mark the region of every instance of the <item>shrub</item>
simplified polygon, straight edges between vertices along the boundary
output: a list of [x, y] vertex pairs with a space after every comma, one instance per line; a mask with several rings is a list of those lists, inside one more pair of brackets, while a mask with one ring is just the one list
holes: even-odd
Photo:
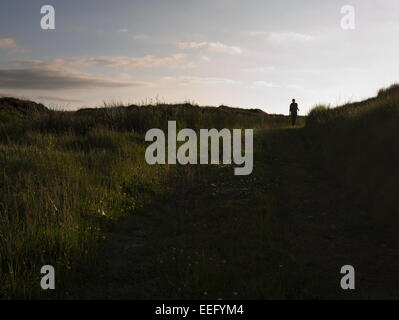
[[331, 120], [331, 113], [330, 106], [326, 105], [317, 105], [309, 112], [307, 117], [306, 124], [308, 126], [317, 126], [322, 125], [326, 123], [330, 120]]

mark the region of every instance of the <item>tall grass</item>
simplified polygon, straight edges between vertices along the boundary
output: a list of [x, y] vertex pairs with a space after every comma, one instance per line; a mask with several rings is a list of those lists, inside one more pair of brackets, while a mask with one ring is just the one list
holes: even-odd
[[111, 104], [97, 109], [85, 109], [74, 112], [48, 110], [44, 106], [24, 101], [6, 98], [0, 101], [0, 298], [31, 298], [54, 297], [57, 293], [45, 292], [40, 289], [40, 267], [46, 264], [53, 265], [57, 271], [57, 285], [59, 290], [71, 276], [89, 272], [90, 266], [96, 263], [96, 253], [108, 230], [120, 218], [134, 213], [147, 204], [171, 191], [176, 180], [190, 183], [198, 172], [194, 167], [150, 166], [145, 163], [144, 154], [145, 150], [144, 133], [151, 128], [167, 129], [167, 120], [176, 120], [179, 128], [257, 128], [277, 125], [286, 121], [284, 117], [268, 115], [258, 110], [243, 110], [224, 107], [216, 108], [195, 106], [191, 104], [167, 105], [157, 101], [157, 105], [120, 107]]
[[75, 273], [84, 265], [89, 269], [90, 261], [94, 262], [96, 248], [104, 235], [104, 231], [110, 223], [127, 214], [132, 213], [150, 199], [150, 195], [167, 192], [168, 167], [150, 167], [145, 164], [143, 155], [144, 145], [136, 134], [94, 128], [85, 135], [32, 132], [25, 133], [19, 140], [0, 144], [0, 224], [0, 297], [5, 298], [28, 298], [37, 297], [43, 294], [39, 286], [41, 266], [47, 264], [54, 265], [59, 276], [58, 284], [62, 286], [62, 274]]
[[[350, 203], [371, 218], [378, 220], [378, 224], [391, 229], [398, 221], [399, 213], [396, 199], [399, 188], [397, 173], [399, 169], [399, 96], [398, 84], [385, 89], [381, 89], [376, 97], [360, 102], [352, 103], [336, 108], [317, 107], [310, 112], [306, 122], [307, 133], [314, 149], [315, 161], [325, 170], [335, 176], [340, 184], [342, 196]], [[356, 217], [351, 216], [352, 221], [356, 221]]]
[[321, 104], [317, 105], [308, 113], [306, 121], [307, 126], [319, 126], [325, 124], [329, 122], [331, 118], [330, 106]]

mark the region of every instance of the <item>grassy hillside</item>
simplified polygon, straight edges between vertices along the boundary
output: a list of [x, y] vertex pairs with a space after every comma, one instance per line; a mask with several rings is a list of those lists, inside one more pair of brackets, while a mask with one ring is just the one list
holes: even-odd
[[380, 220], [381, 223], [386, 222], [386, 227], [392, 226], [392, 218], [399, 222], [399, 212], [396, 199], [399, 189], [399, 85], [394, 85], [389, 88], [380, 90], [377, 96], [362, 102], [348, 104], [334, 109], [319, 107], [311, 111], [307, 119], [307, 129], [314, 142], [312, 149], [315, 156], [315, 165], [324, 168], [337, 177], [342, 185], [340, 192], [346, 196], [348, 201], [366, 214]]
[[[8, 98], [0, 99], [0, 255], [0, 298], [7, 298], [230, 298], [273, 298], [378, 297], [399, 296], [399, 275], [396, 275], [399, 245], [395, 230], [399, 222], [396, 198], [399, 190], [398, 161], [399, 96], [397, 86], [380, 91], [378, 97], [332, 109], [320, 106], [311, 112], [305, 121], [302, 117], [297, 128], [291, 129], [288, 117], [265, 114], [259, 110], [243, 110], [222, 106], [217, 108], [189, 105], [111, 106], [74, 112], [52, 111], [39, 104]], [[144, 161], [144, 133], [151, 128], [166, 129], [168, 120], [177, 120], [178, 128], [256, 128], [254, 173], [246, 177], [234, 177], [231, 168], [223, 166], [149, 166]], [[354, 294], [344, 295], [339, 289], [339, 266], [353, 262], [360, 270], [360, 289]], [[57, 291], [45, 293], [39, 289], [40, 267], [45, 264], [53, 264], [57, 271]]]
[[158, 105], [121, 107], [112, 106], [96, 109], [85, 109], [74, 112], [51, 111], [41, 104], [10, 98], [1, 98], [0, 103], [0, 225], [0, 296], [4, 298], [19, 297], [27, 298], [40, 296], [42, 292], [38, 288], [40, 267], [48, 262], [56, 267], [59, 289], [76, 274], [83, 274], [95, 264], [98, 247], [110, 229], [119, 218], [134, 213], [147, 203], [174, 190], [179, 180], [193, 180], [199, 171], [195, 168], [167, 166], [148, 166], [144, 158], [145, 147], [144, 134], [150, 128], [167, 128], [167, 120], [177, 120], [179, 128], [230, 128], [275, 126], [286, 121], [283, 116], [270, 116], [259, 110], [244, 110], [225, 107], [214, 108], [189, 105]]

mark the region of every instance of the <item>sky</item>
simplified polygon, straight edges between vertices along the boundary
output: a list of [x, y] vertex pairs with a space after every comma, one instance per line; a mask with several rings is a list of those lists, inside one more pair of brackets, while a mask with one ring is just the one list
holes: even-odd
[[[287, 113], [292, 98], [297, 99], [302, 115], [319, 103], [328, 103], [333, 106], [373, 96], [381, 88], [399, 81], [399, 2], [395, 0], [354, 0], [350, 1], [288, 0], [271, 1], [265, 0], [73, 0], [68, 1], [54, 0], [0, 0], [0, 96], [15, 96], [41, 102], [53, 108], [71, 109], [100, 106], [104, 103], [143, 103], [156, 101], [170, 103], [189, 101], [202, 105], [226, 105], [245, 108], [258, 108], [270, 113]], [[41, 25], [41, 9], [42, 5], [52, 5], [55, 10], [55, 30], [42, 30]], [[341, 21], [347, 14], [340, 11], [344, 5], [351, 5], [355, 11], [354, 29], [342, 29]]]

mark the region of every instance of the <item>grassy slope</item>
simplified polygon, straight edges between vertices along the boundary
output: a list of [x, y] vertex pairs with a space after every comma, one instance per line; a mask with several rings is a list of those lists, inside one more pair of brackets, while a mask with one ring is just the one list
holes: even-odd
[[[255, 111], [244, 112], [222, 108], [208, 110], [190, 106], [157, 108], [106, 109], [73, 113], [51, 113], [29, 122], [28, 132], [15, 131], [15, 135], [5, 134], [16, 129], [10, 125], [1, 135], [0, 162], [5, 169], [0, 181], [2, 213], [0, 230], [1, 278], [3, 297], [24, 297], [43, 295], [35, 289], [38, 279], [38, 266], [53, 260], [62, 274], [59, 279], [68, 279], [68, 283], [61, 283], [57, 291], [60, 297], [110, 298], [255, 298], [398, 297], [399, 278], [396, 274], [399, 249], [395, 231], [398, 210], [396, 205], [398, 162], [398, 99], [394, 88], [367, 102], [310, 115], [306, 129], [284, 129], [288, 120], [281, 117], [274, 118]], [[229, 167], [179, 167], [174, 166], [150, 167], [143, 163], [143, 132], [150, 127], [164, 127], [168, 119], [179, 119], [179, 127], [257, 127], [254, 172], [250, 177], [235, 177]], [[339, 290], [339, 268], [345, 264], [353, 264], [358, 272], [356, 293], [349, 293]], [[100, 257], [95, 256], [100, 237], [106, 237]], [[120, 225], [112, 222], [121, 216], [127, 216]], [[43, 297], [54, 297], [54, 293], [46, 293]], [[95, 269], [90, 262], [98, 262]], [[79, 274], [73, 282], [71, 276]]]
[[[326, 222], [335, 230], [330, 242], [334, 247], [330, 254], [338, 260], [358, 267], [359, 296], [364, 297], [391, 298], [399, 298], [399, 277], [398, 273], [399, 241], [397, 234], [397, 227], [399, 223], [399, 210], [397, 204], [399, 188], [399, 86], [395, 85], [379, 92], [378, 96], [359, 103], [349, 104], [336, 109], [323, 111], [321, 115], [311, 114], [308, 120], [308, 129], [306, 133], [308, 141], [307, 152], [310, 156], [311, 172], [317, 171], [325, 178], [324, 183], [330, 194], [318, 194], [323, 199], [326, 210]], [[318, 185], [323, 185], [321, 180]]]
[[164, 105], [140, 107], [108, 108], [75, 112], [61, 112], [49, 111], [45, 107], [29, 102], [9, 98], [0, 100], [1, 121], [0, 126], [0, 212], [0, 296], [4, 298], [17, 297], [21, 298], [42, 297], [43, 293], [39, 289], [40, 267], [45, 264], [55, 265], [57, 272], [57, 291], [50, 293], [50, 297], [69, 297], [67, 286], [76, 275], [76, 282], [82, 281], [78, 275], [86, 276], [96, 262], [96, 254], [106, 233], [121, 216], [131, 215], [156, 199], [174, 191], [176, 181], [182, 178], [190, 180], [198, 169], [177, 168], [173, 166], [148, 166], [144, 159], [144, 134], [148, 129], [156, 127], [165, 128], [168, 120], [177, 120], [179, 127], [259, 127], [284, 121], [283, 117], [269, 116], [257, 110], [246, 111], [226, 108], [201, 108], [189, 105]]

